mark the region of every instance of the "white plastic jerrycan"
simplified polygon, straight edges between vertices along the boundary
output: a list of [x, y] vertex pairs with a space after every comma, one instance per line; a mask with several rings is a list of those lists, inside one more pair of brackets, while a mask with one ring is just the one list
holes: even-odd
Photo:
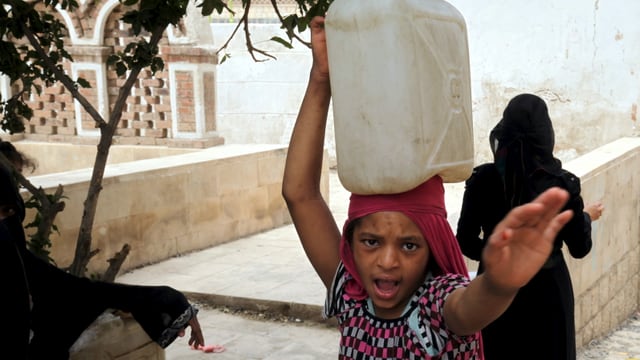
[[444, 0], [335, 0], [329, 7], [325, 20], [326, 38], [330, 69], [338, 175], [344, 187], [353, 193], [364, 194], [404, 192], [413, 188], [437, 174], [446, 182], [459, 182], [469, 178], [474, 165], [472, 116], [469, 59], [466, 24], [458, 10]]

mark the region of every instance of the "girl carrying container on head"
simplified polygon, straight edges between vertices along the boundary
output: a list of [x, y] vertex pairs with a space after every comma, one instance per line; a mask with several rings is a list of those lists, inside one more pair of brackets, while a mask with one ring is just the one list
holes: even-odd
[[348, 218], [341, 233], [319, 189], [325, 129], [331, 94], [323, 17], [315, 17], [310, 24], [313, 61], [307, 88], [292, 135], [285, 168], [282, 191], [303, 247], [314, 268], [329, 291], [323, 315], [337, 318], [341, 334], [339, 359], [483, 359], [480, 330], [496, 318], [507, 308], [517, 292], [542, 266], [550, 253], [555, 235], [571, 216], [571, 211], [559, 212], [567, 199], [567, 192], [556, 187], [546, 191], [530, 203], [513, 209], [496, 227], [483, 254], [486, 272], [470, 281], [454, 235], [446, 219], [442, 180], [437, 175], [414, 189], [401, 194], [361, 195], [353, 194], [350, 201]]

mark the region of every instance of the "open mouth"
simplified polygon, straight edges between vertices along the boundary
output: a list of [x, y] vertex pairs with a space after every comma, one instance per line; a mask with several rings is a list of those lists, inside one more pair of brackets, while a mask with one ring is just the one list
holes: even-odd
[[388, 299], [393, 298], [397, 294], [399, 287], [399, 281], [388, 280], [376, 279], [374, 283], [376, 294], [379, 297], [383, 299]]

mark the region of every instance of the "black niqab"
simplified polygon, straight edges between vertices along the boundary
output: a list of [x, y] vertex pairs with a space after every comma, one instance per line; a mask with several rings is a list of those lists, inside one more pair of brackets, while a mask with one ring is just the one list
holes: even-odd
[[555, 135], [547, 107], [543, 99], [535, 95], [529, 94], [520, 94], [512, 99], [504, 110], [503, 117], [491, 132], [490, 137], [491, 146], [494, 156], [494, 162], [504, 181], [506, 200], [511, 207], [531, 201], [549, 186], [549, 177], [561, 176], [562, 162], [553, 156], [553, 152], [555, 141]]

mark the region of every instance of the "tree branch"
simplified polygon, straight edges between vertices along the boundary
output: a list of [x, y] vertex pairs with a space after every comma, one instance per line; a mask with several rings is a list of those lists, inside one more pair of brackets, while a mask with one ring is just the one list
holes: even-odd
[[116, 253], [113, 258], [108, 260], [109, 264], [108, 269], [104, 273], [101, 278], [102, 281], [110, 282], [114, 282], [117, 275], [124, 262], [128, 255], [130, 251], [130, 247], [128, 244], [124, 244], [120, 252]]
[[[92, 241], [91, 230], [93, 228], [99, 195], [102, 189], [102, 182], [111, 144], [129, 94], [139, 75], [144, 66], [137, 64], [130, 71], [127, 79], [120, 89], [119, 93], [106, 126], [101, 127], [101, 135], [97, 148], [97, 152], [89, 187], [88, 193], [84, 203], [84, 210], [77, 241], [74, 259], [70, 267], [70, 272], [75, 275], [80, 276], [86, 271], [86, 267], [90, 259], [89, 255]], [[159, 26], [152, 31], [149, 44], [152, 48], [156, 48], [168, 24], [163, 26]]]
[[[291, 38], [295, 38], [297, 40], [301, 43], [310, 48], [311, 48], [311, 43], [306, 41], [299, 36], [292, 30], [288, 31], [287, 35]], [[280, 12], [278, 5], [276, 0], [270, 0], [273, 8], [277, 16], [281, 23], [282, 24], [284, 23], [284, 19]]]
[[255, 53], [258, 53], [275, 60], [276, 57], [260, 49], [254, 47], [251, 40], [251, 36], [249, 30], [249, 15], [251, 3], [251, 0], [247, 0], [245, 6], [243, 15], [240, 21], [244, 25], [243, 29], [245, 34], [246, 45], [249, 52], [252, 58], [256, 62], [262, 62], [268, 59], [264, 59], [260, 60], [256, 58]]
[[229, 37], [228, 37], [226, 42], [216, 51], [216, 55], [220, 53], [223, 50], [227, 48], [231, 41], [235, 36], [235, 35], [240, 27], [241, 23], [239, 21], [238, 23]]

